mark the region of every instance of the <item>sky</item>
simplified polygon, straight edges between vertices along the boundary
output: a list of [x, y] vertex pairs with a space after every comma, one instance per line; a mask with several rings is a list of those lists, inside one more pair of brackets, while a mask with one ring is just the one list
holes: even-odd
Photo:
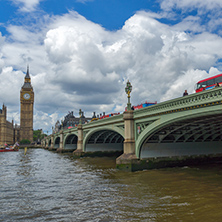
[[57, 120], [62, 120], [69, 111], [73, 111], [76, 118], [81, 108], [84, 112], [85, 116], [92, 117], [93, 112], [102, 113], [123, 112], [127, 103], [127, 96], [125, 92], [126, 81], [130, 81], [132, 85], [131, 102], [133, 106], [146, 102], [160, 102], [181, 97], [186, 88], [189, 94], [195, 93], [195, 84], [200, 80], [218, 74], [222, 72], [222, 13], [222, 0], [92, 0], [0, 0], [0, 108], [4, 103], [7, 107], [7, 120], [20, 124], [20, 92], [28, 66], [35, 95], [34, 110], [34, 129], [42, 129], [46, 133], [50, 133]]

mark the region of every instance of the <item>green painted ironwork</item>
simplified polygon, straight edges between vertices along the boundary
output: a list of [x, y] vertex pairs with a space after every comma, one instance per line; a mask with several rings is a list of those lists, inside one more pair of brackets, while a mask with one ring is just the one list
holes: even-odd
[[[138, 158], [140, 157], [140, 150], [145, 140], [152, 134], [159, 129], [175, 122], [187, 120], [193, 118], [201, 117], [206, 118], [211, 115], [217, 115], [222, 113], [222, 86], [214, 89], [201, 92], [163, 102], [158, 104], [137, 110], [134, 111], [135, 144], [136, 143], [135, 151]], [[124, 137], [124, 125], [123, 114], [115, 116], [91, 122], [92, 123], [84, 124], [82, 125], [84, 138], [83, 143], [84, 148], [88, 139], [93, 133], [104, 130], [108, 130], [113, 131], [119, 134]], [[69, 134], [74, 134], [78, 136], [77, 127], [73, 128], [64, 130], [63, 131], [65, 139]], [[190, 135], [186, 135], [186, 131], [182, 129], [181, 133], [189, 140]], [[58, 137], [59, 133], [53, 135], [54, 139]], [[201, 129], [206, 132], [207, 130], [205, 126]], [[217, 126], [216, 125], [212, 125], [213, 129]], [[198, 136], [194, 137], [197, 141]], [[179, 134], [176, 139], [180, 138]], [[45, 141], [49, 141], [47, 137]]]

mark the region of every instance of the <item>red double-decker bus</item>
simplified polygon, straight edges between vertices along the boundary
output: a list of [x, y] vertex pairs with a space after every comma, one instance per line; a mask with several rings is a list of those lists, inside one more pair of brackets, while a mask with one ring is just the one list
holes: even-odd
[[199, 81], [196, 86], [196, 92], [202, 92], [200, 91], [211, 89], [215, 87], [217, 83], [218, 84], [221, 86], [222, 86], [222, 74], [218, 74], [218, 75], [213, 76]]

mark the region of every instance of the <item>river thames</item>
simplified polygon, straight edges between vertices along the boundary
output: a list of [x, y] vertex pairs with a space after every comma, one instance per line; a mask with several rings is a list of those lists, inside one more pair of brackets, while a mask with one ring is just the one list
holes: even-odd
[[117, 221], [155, 221], [197, 221], [218, 222], [222, 220], [222, 164], [220, 163], [196, 167], [180, 167], [133, 172], [123, 172], [115, 169], [115, 158], [91, 158], [73, 159], [71, 155], [57, 153], [42, 149], [28, 149], [26, 156], [23, 149], [17, 152], [0, 153], [0, 163], [1, 167], [0, 180], [0, 221], [80, 221], [96, 221], [100, 222]]

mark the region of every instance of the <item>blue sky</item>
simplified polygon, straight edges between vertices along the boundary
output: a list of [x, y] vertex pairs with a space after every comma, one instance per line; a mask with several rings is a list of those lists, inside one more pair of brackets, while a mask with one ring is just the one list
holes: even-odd
[[[87, 19], [93, 22], [101, 25], [105, 28], [109, 30], [116, 30], [120, 29], [124, 25], [125, 21], [135, 14], [138, 11], [144, 10], [145, 11], [158, 13], [163, 13], [163, 9], [161, 7], [161, 0], [156, 1], [152, 0], [78, 0], [42, 0], [35, 6], [35, 10], [20, 10], [25, 6], [24, 2], [28, 2], [28, 0], [0, 0], [1, 7], [0, 12], [0, 20], [2, 24], [1, 28], [1, 32], [5, 34], [6, 32], [4, 26], [8, 24], [21, 24], [23, 19], [23, 22], [27, 22], [35, 23], [33, 19], [33, 15], [37, 16], [50, 15], [61, 15], [67, 13], [71, 10], [76, 11]], [[178, 7], [171, 8], [172, 17], [166, 16], [167, 17], [162, 17], [158, 20], [168, 24], [175, 24], [179, 22], [184, 18], [188, 16], [193, 15], [194, 16], [198, 14], [198, 8], [190, 6], [184, 10]], [[200, 12], [202, 21], [203, 24], [208, 22], [213, 15], [215, 11], [219, 10], [214, 9], [211, 13], [204, 14]], [[220, 13], [220, 11], [216, 13]]]
[[[42, 2], [42, 7], [47, 13], [60, 14], [65, 13], [71, 9], [76, 11], [88, 19], [96, 23], [100, 24], [104, 27], [109, 30], [113, 30], [120, 29], [124, 24], [124, 22], [139, 10], [144, 10], [152, 8], [154, 9], [157, 4], [152, 4], [153, 1], [147, 0], [123, 0], [119, 1], [113, 0], [105, 0], [89, 1], [84, 3], [73, 1], [66, 0], [61, 2], [54, 0], [50, 1]], [[52, 7], [52, 3], [54, 6], [56, 7]]]
[[74, 111], [74, 115], [78, 115], [78, 110], [82, 109], [89, 118], [94, 111], [98, 113], [122, 112], [126, 106], [127, 98], [124, 91], [125, 85], [129, 78], [133, 86], [132, 97], [132, 104], [136, 105], [146, 101], [155, 102], [160, 102], [181, 96], [186, 88], [189, 93], [193, 93], [196, 81], [222, 72], [222, 33], [221, 29], [222, 19], [221, 11], [222, 7], [222, 0], [155, 0], [38, 0], [0, 0], [0, 86], [2, 90], [0, 97], [0, 104], [5, 104], [8, 108], [8, 118], [19, 124], [19, 93], [24, 80], [27, 64], [29, 64], [32, 83], [35, 94], [34, 127], [49, 131], [54, 124], [70, 111]]
[[[70, 10], [74, 10], [89, 20], [102, 25], [105, 28], [109, 30], [115, 30], [119, 29], [123, 26], [125, 21], [138, 11], [141, 10], [147, 10], [156, 11], [160, 10], [159, 4], [151, 0], [120, 0], [122, 1], [114, 0], [97, 0], [87, 1], [65, 0], [48, 0], [46, 1], [40, 1], [40, 2], [33, 13], [45, 14], [54, 15], [61, 15], [66, 13]], [[27, 12], [24, 13], [18, 12], [18, 6], [22, 6], [22, 3], [16, 4], [9, 0], [0, 0], [1, 6], [0, 22], [5, 23], [10, 23], [15, 24], [19, 22], [22, 17], [27, 17]], [[2, 26], [1, 29], [2, 33], [6, 33], [6, 31]]]

